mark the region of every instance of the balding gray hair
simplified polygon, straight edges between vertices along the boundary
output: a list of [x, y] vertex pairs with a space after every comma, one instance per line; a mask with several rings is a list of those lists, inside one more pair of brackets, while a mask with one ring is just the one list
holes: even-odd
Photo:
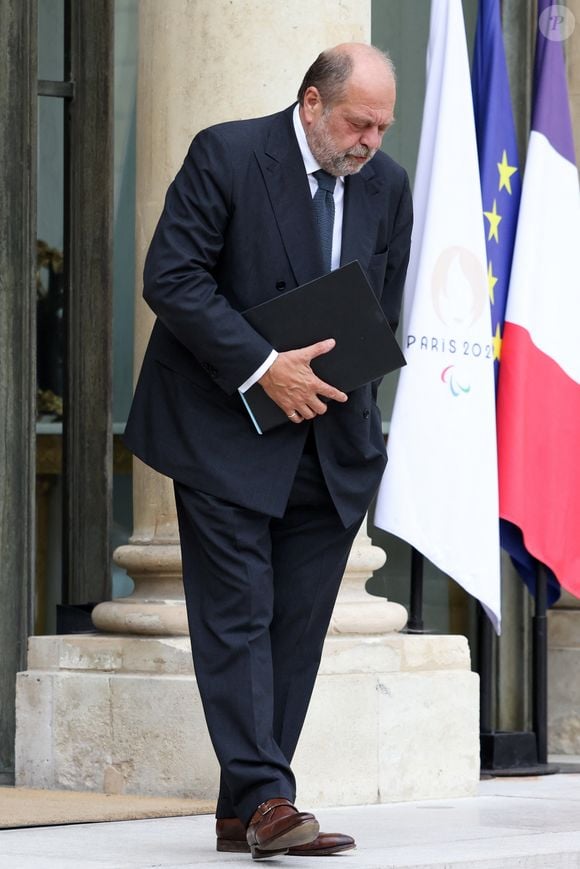
[[[343, 98], [347, 82], [353, 71], [354, 61], [350, 53], [342, 50], [330, 49], [320, 53], [316, 59], [307, 71], [301, 84], [297, 96], [298, 102], [303, 105], [306, 90], [310, 87], [316, 87], [323, 103], [327, 108]], [[382, 51], [374, 46], [368, 46], [369, 51], [382, 60], [396, 83], [396, 72], [393, 62], [388, 53]]]

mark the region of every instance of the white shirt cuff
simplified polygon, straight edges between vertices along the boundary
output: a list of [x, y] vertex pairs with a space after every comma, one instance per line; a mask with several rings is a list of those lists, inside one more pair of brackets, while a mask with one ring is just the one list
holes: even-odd
[[251, 388], [262, 377], [275, 361], [278, 356], [277, 350], [272, 350], [268, 357], [260, 367], [239, 387], [238, 391], [243, 394]]

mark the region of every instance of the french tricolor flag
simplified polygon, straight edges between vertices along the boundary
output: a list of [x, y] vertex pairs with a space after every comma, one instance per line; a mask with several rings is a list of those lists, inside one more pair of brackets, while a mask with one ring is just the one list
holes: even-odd
[[574, 152], [562, 41], [558, 36], [558, 20], [552, 21], [549, 0], [539, 0], [533, 113], [504, 328], [499, 381], [497, 412], [500, 516], [520, 529], [528, 552], [551, 569], [563, 588], [580, 597], [580, 191]]

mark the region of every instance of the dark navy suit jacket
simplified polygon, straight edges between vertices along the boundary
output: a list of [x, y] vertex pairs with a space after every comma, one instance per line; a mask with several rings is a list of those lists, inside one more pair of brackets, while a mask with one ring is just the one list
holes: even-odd
[[[309, 184], [293, 128], [292, 107], [273, 116], [218, 125], [200, 132], [192, 143], [183, 165], [167, 193], [165, 206], [148, 252], [144, 273], [144, 297], [157, 316], [142, 366], [125, 435], [126, 444], [145, 463], [181, 483], [254, 510], [276, 516], [283, 514], [310, 424], [288, 424], [258, 436], [236, 390], [267, 357], [272, 347], [248, 325], [240, 312], [323, 274]], [[341, 263], [359, 259], [393, 327], [397, 324], [409, 252], [412, 208], [406, 171], [380, 151], [357, 175], [346, 176]], [[347, 403], [330, 402], [327, 413], [313, 422], [320, 461], [331, 496], [345, 526], [360, 521], [378, 485], [386, 461], [375, 382], [352, 392]]]

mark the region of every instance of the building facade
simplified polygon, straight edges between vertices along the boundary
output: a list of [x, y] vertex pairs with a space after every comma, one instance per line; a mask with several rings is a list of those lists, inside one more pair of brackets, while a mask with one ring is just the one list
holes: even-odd
[[[133, 466], [120, 440], [131, 397], [134, 365], [138, 365], [152, 320], [140, 299], [139, 276], [146, 247], [161, 208], [164, 193], [197, 129], [222, 120], [267, 113], [292, 102], [303, 71], [322, 47], [347, 39], [369, 40], [391, 52], [399, 73], [397, 123], [383, 145], [414, 176], [422, 109], [430, 5], [421, 0], [394, 3], [389, 0], [326, 0], [313, 8], [300, 0], [282, 4], [180, 0], [164, 5], [155, 0], [0, 0], [1, 103], [6, 121], [1, 132], [0, 205], [7, 230], [0, 245], [0, 416], [4, 421], [0, 575], [3, 603], [0, 613], [0, 778], [14, 779], [15, 673], [26, 670], [27, 638], [89, 630], [88, 612], [98, 603], [97, 622], [102, 631], [146, 635], [153, 618], [161, 625], [158, 637], [184, 634], [176, 524], [169, 485], [142, 466]], [[529, 598], [506, 564], [504, 604], [510, 626], [498, 647], [498, 727], [523, 728], [529, 720]], [[529, 124], [535, 12], [533, 0], [505, 0], [503, 8], [505, 39], [522, 158]], [[476, 636], [474, 606], [447, 577], [427, 567], [425, 621], [435, 632]], [[410, 548], [387, 535], [372, 531], [374, 543], [389, 552], [388, 566], [364, 544], [369, 591], [407, 605]], [[580, 149], [580, 25], [568, 39], [569, 83], [578, 145]], [[463, 0], [468, 43], [473, 44], [477, 0]], [[386, 432], [395, 383], [385, 383], [381, 397]], [[566, 614], [566, 647], [580, 639], [575, 617]], [[572, 662], [556, 650], [558, 684]], [[384, 625], [393, 629], [401, 617], [393, 607]], [[580, 23], [580, 0], [569, 0], [568, 6]]]

